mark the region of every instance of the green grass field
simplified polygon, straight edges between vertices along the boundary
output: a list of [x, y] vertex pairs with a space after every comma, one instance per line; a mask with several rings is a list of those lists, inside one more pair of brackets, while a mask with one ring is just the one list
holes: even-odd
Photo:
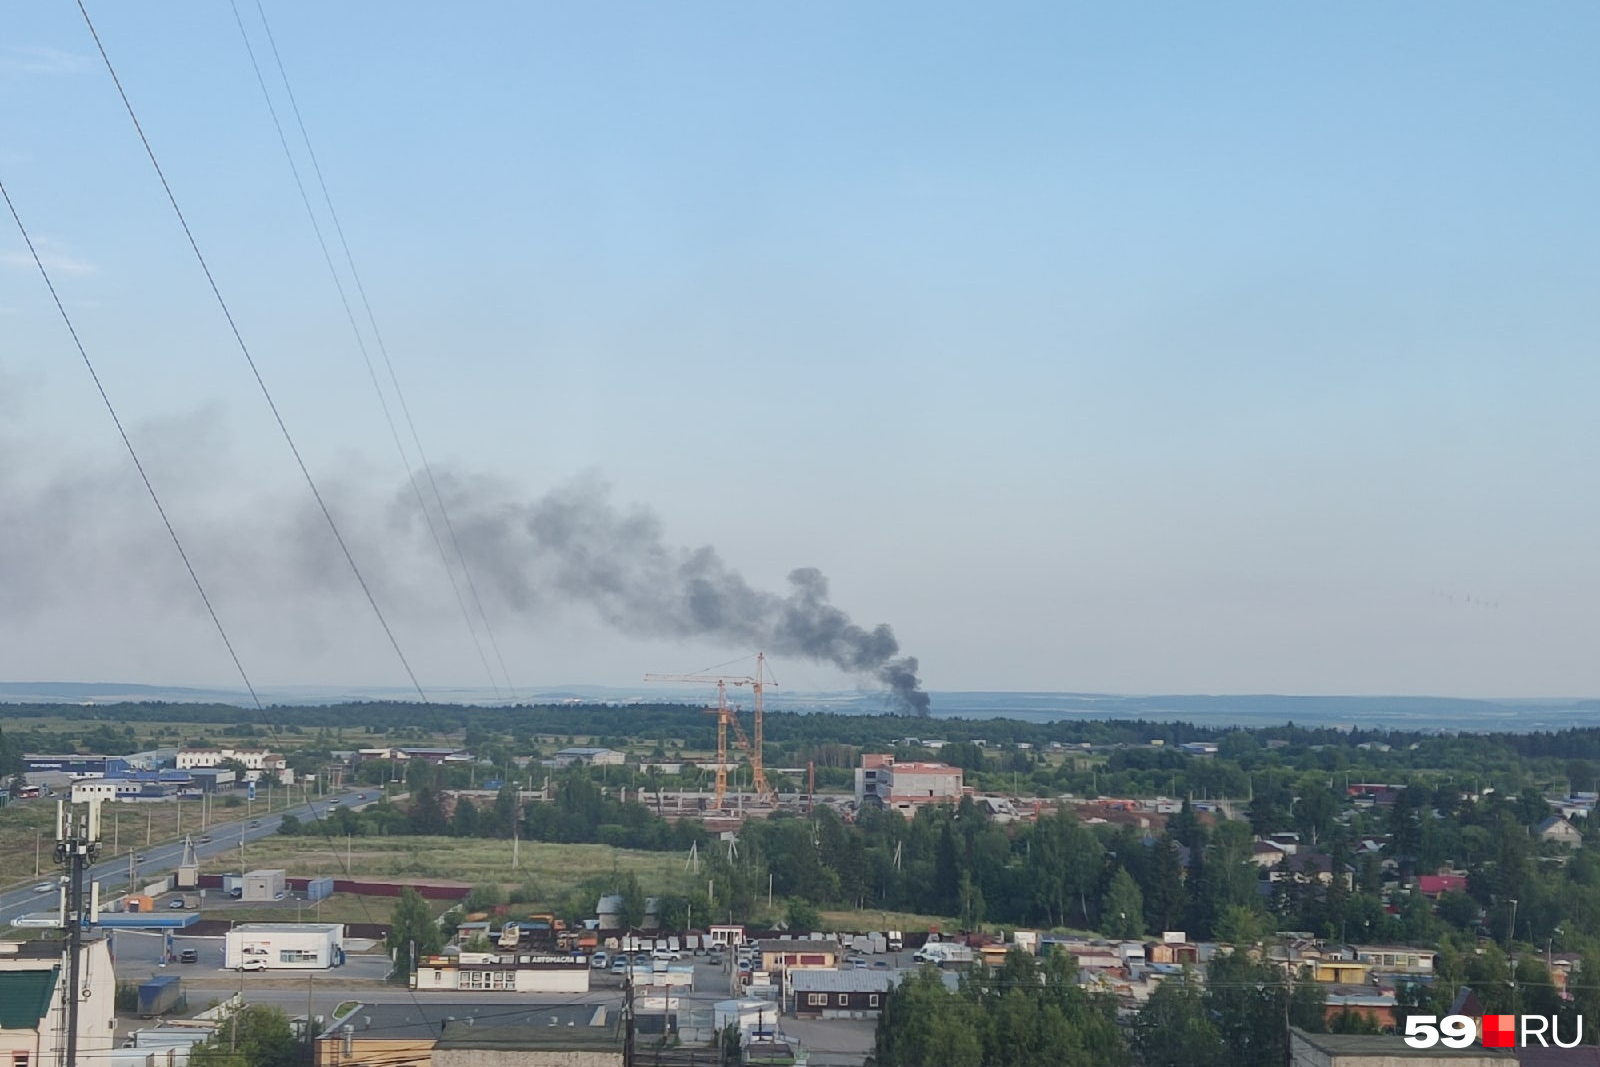
[[[104, 804], [102, 811], [102, 859], [114, 858], [174, 839], [185, 833], [199, 836], [224, 823], [247, 818], [247, 811], [258, 816], [268, 811], [266, 791], [253, 805], [225, 806], [220, 802], [213, 808], [203, 828], [199, 801]], [[0, 854], [13, 860], [4, 865], [4, 884], [18, 885], [55, 872], [52, 856], [56, 811], [55, 798], [47, 798], [18, 802], [0, 810]], [[284, 789], [272, 790], [271, 811], [282, 811], [286, 803]]]
[[[371, 837], [333, 840], [309, 835], [297, 837], [275, 836], [245, 845], [243, 865], [250, 868], [284, 868], [290, 875], [368, 878], [378, 880], [423, 880], [470, 885], [499, 884], [510, 887], [533, 882], [545, 896], [558, 894], [597, 876], [633, 872], [650, 892], [685, 888], [689, 879], [682, 854], [627, 850], [604, 845], [521, 843], [519, 864], [514, 867], [511, 841], [433, 837]], [[241, 865], [239, 850], [232, 850], [206, 860], [202, 868], [208, 872], [238, 872]]]
[[[203, 918], [239, 922], [285, 922], [289, 921], [388, 924], [399, 898], [336, 893], [321, 902], [285, 901], [282, 906], [251, 905], [208, 908], [203, 912]], [[429, 900], [435, 916], [452, 907], [452, 901]]]

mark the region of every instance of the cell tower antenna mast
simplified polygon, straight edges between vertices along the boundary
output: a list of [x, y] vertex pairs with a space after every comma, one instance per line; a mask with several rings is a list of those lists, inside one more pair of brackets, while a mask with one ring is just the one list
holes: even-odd
[[84, 873], [99, 852], [101, 832], [100, 800], [92, 800], [81, 811], [59, 801], [57, 805], [57, 838], [53, 859], [65, 869], [61, 914], [68, 932], [67, 980], [63, 998], [66, 1004], [65, 1067], [76, 1067], [78, 1058], [79, 1015], [83, 997], [82, 958], [83, 932], [91, 917], [85, 914], [84, 897]]

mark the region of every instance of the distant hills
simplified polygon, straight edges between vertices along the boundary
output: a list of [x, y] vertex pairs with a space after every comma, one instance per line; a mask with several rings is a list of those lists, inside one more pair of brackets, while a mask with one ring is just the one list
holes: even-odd
[[[918, 731], [936, 737], [935, 723], [942, 718], [1014, 718], [1038, 722], [1072, 719], [1183, 721], [1206, 725], [1270, 726], [1292, 721], [1298, 724], [1373, 729], [1523, 732], [1600, 726], [1600, 698], [1469, 699], [1419, 696], [1135, 695], [1058, 692], [933, 692], [933, 714]], [[240, 689], [81, 682], [0, 682], [0, 703], [210, 703], [250, 707], [247, 695]], [[644, 703], [704, 701], [708, 694], [703, 687], [648, 686], [635, 689], [587, 685], [573, 685], [520, 690], [514, 703]], [[874, 692], [779, 692], [767, 696], [770, 710], [874, 715], [888, 710], [884, 695]], [[322, 705], [375, 700], [413, 702], [416, 693], [403, 687], [305, 687], [263, 688], [262, 700], [278, 705]], [[514, 702], [487, 689], [464, 687], [429, 690], [430, 700], [447, 704], [503, 705]]]

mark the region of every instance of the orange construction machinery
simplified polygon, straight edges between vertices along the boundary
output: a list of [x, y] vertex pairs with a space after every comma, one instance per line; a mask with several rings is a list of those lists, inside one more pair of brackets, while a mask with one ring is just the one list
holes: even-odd
[[[644, 680], [714, 684], [717, 688], [718, 698], [717, 706], [707, 711], [718, 716], [718, 747], [714, 807], [723, 808], [727, 788], [728, 732], [732, 728], [740, 749], [747, 753], [752, 766], [752, 788], [759, 802], [776, 804], [776, 795], [766, 779], [763, 760], [764, 744], [764, 716], [763, 693], [768, 685], [776, 686], [765, 665], [764, 653], [757, 653], [755, 674], [737, 676], [706, 673], [686, 674], [647, 674]], [[727, 689], [729, 685], [738, 687], [749, 686], [753, 694], [754, 710], [754, 742], [746, 737], [733, 709], [727, 702]]]

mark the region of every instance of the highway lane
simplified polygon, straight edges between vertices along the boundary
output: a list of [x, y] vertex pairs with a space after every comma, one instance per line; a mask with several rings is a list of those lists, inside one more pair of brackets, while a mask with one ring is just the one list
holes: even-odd
[[[214, 822], [195, 837], [197, 857], [203, 860], [240, 847], [241, 841], [247, 843], [276, 833], [285, 814], [292, 814], [308, 823], [327, 814], [336, 805], [349, 805], [358, 809], [371, 801], [357, 802], [358, 790], [353, 789], [273, 812], [252, 817], [248, 813], [232, 821]], [[50, 911], [55, 906], [56, 894], [35, 892], [33, 886], [59, 880], [61, 869], [52, 865], [46, 874], [25, 887], [0, 894], [0, 924], [9, 925], [12, 920], [24, 915]], [[183, 846], [179, 840], [134, 850], [134, 873], [134, 885], [144, 885], [173, 871], [182, 859]], [[101, 882], [102, 900], [107, 900], [129, 886], [129, 859], [125, 855], [103, 859], [89, 870], [89, 881]], [[366, 796], [376, 798], [378, 793], [368, 790]], [[202, 843], [201, 836], [211, 839]]]

